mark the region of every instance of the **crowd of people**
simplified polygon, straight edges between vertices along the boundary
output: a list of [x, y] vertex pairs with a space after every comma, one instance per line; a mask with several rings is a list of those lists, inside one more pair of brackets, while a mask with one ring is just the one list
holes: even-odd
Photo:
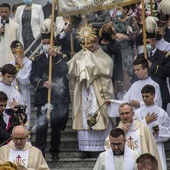
[[[14, 4], [12, 8], [8, 3], [0, 3], [0, 66], [1, 70], [0, 95], [0, 166], [12, 166], [15, 170], [15, 163], [21, 169], [48, 170], [45, 152], [47, 144], [47, 132], [49, 122], [51, 126], [51, 134], [49, 151], [52, 160], [59, 161], [61, 131], [64, 131], [69, 117], [69, 105], [72, 104], [72, 129], [77, 131], [79, 149], [82, 153], [80, 159], [96, 157], [97, 160], [93, 170], [141, 170], [146, 169], [167, 170], [164, 142], [170, 138], [170, 119], [167, 110], [170, 99], [170, 38], [170, 15], [163, 7], [170, 5], [166, 0], [155, 1], [153, 7], [149, 2], [145, 2], [145, 21], [141, 16], [141, 2], [121, 7], [116, 7], [110, 10], [102, 10], [85, 14], [69, 15], [58, 16], [56, 3], [54, 18], [54, 31], [51, 32], [51, 22], [52, 1], [50, 0], [43, 7], [32, 0], [23, 0], [23, 3]], [[36, 130], [36, 137], [33, 147], [30, 141], [28, 132], [31, 128], [31, 90], [34, 94], [34, 105], [37, 109]], [[83, 39], [82, 30], [88, 25], [89, 36]], [[142, 29], [144, 21], [147, 28]], [[147, 30], [145, 35], [142, 30]], [[37, 49], [41, 43], [41, 49]], [[35, 50], [39, 51], [34, 54]]]

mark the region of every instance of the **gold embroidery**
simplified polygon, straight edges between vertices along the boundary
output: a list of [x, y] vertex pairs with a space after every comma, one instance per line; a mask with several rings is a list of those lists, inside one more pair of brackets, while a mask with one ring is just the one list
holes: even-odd
[[131, 136], [127, 139], [126, 140], [127, 144], [129, 147], [130, 148], [133, 150], [136, 150], [138, 147], [138, 141], [134, 140], [133, 139]]
[[105, 1], [106, 0], [94, 0], [94, 3], [99, 6], [103, 5]]
[[166, 57], [169, 57], [170, 55], [170, 51], [166, 53]]
[[62, 57], [65, 58], [68, 56], [65, 54], [64, 53]]
[[41, 80], [41, 78], [37, 83], [37, 87], [36, 87], [38, 90], [38, 86]]
[[35, 59], [35, 57], [32, 57], [31, 60], [34, 61]]
[[158, 64], [155, 72], [155, 74], [156, 74], [158, 70], [159, 66]]
[[62, 60], [61, 58], [59, 61], [54, 64], [56, 64], [60, 63]]

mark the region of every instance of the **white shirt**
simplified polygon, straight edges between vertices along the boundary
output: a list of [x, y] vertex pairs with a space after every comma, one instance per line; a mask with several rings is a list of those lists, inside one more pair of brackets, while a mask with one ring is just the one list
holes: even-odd
[[128, 91], [123, 98], [123, 101], [130, 103], [132, 99], [133, 100], [136, 100], [140, 102], [140, 107], [144, 105], [143, 99], [142, 96], [141, 91], [144, 86], [148, 84], [154, 86], [156, 94], [155, 95], [154, 103], [159, 106], [161, 107], [162, 105], [162, 101], [161, 97], [160, 88], [158, 84], [149, 77], [143, 80], [139, 80], [133, 83], [129, 90]]
[[156, 46], [159, 50], [164, 51], [170, 51], [170, 43], [164, 40], [163, 36], [162, 39], [158, 41], [157, 40]]
[[[108, 107], [108, 113], [110, 117], [119, 117], [119, 114], [118, 109], [120, 105], [120, 104], [125, 103], [130, 103], [132, 99], [133, 100], [136, 100], [140, 102], [140, 107], [144, 106], [144, 104], [142, 96], [141, 91], [144, 86], [148, 84], [154, 86], [156, 94], [155, 95], [154, 103], [159, 106], [162, 107], [162, 101], [161, 97], [160, 88], [158, 84], [149, 77], [148, 78], [143, 80], [139, 80], [133, 83], [130, 88], [127, 92], [123, 98], [123, 100], [111, 100], [111, 103]], [[134, 111], [135, 110], [139, 108], [133, 107]]]

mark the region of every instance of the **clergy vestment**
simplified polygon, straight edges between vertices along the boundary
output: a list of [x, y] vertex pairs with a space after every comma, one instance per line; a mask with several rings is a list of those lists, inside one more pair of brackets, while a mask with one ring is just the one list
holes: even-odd
[[[79, 149], [83, 151], [100, 151], [104, 150], [104, 141], [112, 127], [107, 113], [107, 106], [103, 105], [106, 99], [113, 98], [112, 72], [113, 66], [113, 62], [109, 56], [99, 47], [94, 53], [87, 51], [82, 50], [75, 54], [71, 60], [67, 63], [69, 68], [68, 75], [69, 79], [74, 79], [74, 85], [73, 108], [73, 129], [78, 130], [78, 135]], [[97, 123], [93, 127], [92, 125], [92, 130], [89, 130], [87, 124], [88, 116], [94, 116], [94, 112], [100, 109], [96, 118]]]
[[135, 151], [131, 149], [127, 146], [125, 144], [124, 153], [123, 155], [114, 155], [114, 154], [111, 148], [106, 151], [101, 153], [98, 158], [96, 163], [93, 169], [94, 170], [135, 170], [136, 159], [137, 159], [139, 155], [138, 152]]
[[[144, 124], [142, 123], [138, 120], [134, 119], [133, 122], [128, 131], [125, 135], [126, 140], [126, 144], [132, 149], [137, 151], [139, 154], [148, 153], [149, 153], [155, 156], [158, 161], [159, 166], [159, 170], [162, 170], [161, 166], [160, 159], [158, 151], [156, 144], [156, 143], [152, 134], [148, 127]], [[110, 148], [110, 143], [109, 138], [108, 136], [105, 142], [105, 148], [106, 150]], [[118, 126], [118, 128], [122, 128], [123, 126], [123, 122], [120, 122]]]
[[158, 118], [155, 121], [148, 124], [147, 124], [151, 131], [152, 133], [153, 131], [153, 126], [158, 125], [159, 125], [159, 130], [158, 134], [154, 134], [154, 136], [157, 146], [161, 161], [163, 170], [167, 170], [167, 168], [165, 154], [164, 142], [168, 140], [170, 136], [170, 124], [169, 126], [170, 119], [166, 111], [165, 111], [161, 108], [156, 105], [146, 106], [146, 105], [140, 108], [135, 111], [135, 117], [139, 118], [138, 119], [146, 124], [146, 122], [145, 118], [148, 113], [152, 114], [153, 113], [157, 114]]
[[[11, 85], [7, 85], [1, 82], [0, 83], [0, 91], [2, 91], [6, 94], [8, 98], [7, 105], [6, 107], [9, 108], [9, 103], [14, 101], [14, 100], [20, 104], [23, 104], [21, 96], [19, 92]], [[6, 123], [7, 125], [8, 123], [9, 116], [5, 113], [4, 114], [4, 120]]]
[[[6, 23], [5, 26], [5, 30], [4, 35], [0, 35], [0, 53], [1, 57], [0, 62], [0, 67], [1, 67], [6, 64], [13, 60], [13, 56], [10, 46], [13, 41], [18, 39], [19, 32], [18, 34], [19, 25], [16, 22], [10, 18], [9, 19], [9, 23]], [[1, 16], [0, 19], [0, 27], [2, 26], [1, 21]]]
[[[143, 80], [139, 80], [133, 83], [130, 88], [125, 95], [122, 100], [111, 100], [111, 104], [108, 107], [108, 112], [110, 117], [119, 117], [119, 114], [118, 109], [120, 105], [120, 104], [125, 103], [130, 103], [132, 99], [133, 100], [136, 100], [140, 102], [140, 107], [143, 106], [144, 106], [144, 104], [141, 92], [142, 89], [146, 84], [154, 86], [156, 94], [155, 95], [154, 103], [159, 106], [161, 107], [162, 106], [162, 102], [160, 90], [159, 85], [149, 77]], [[138, 108], [134, 107], [132, 108], [135, 110]]]
[[27, 141], [24, 148], [20, 150], [16, 148], [13, 141], [10, 141], [8, 144], [0, 148], [0, 163], [7, 162], [5, 161], [10, 161], [14, 163], [19, 164], [27, 168], [27, 170], [49, 170], [49, 168], [43, 156], [41, 151], [35, 147], [30, 144], [32, 143], [28, 142]]
[[[30, 78], [30, 76], [32, 65], [32, 61], [30, 60], [26, 57], [22, 58], [24, 66], [21, 70], [20, 68], [17, 74], [16, 78], [13, 82], [12, 85], [15, 89], [16, 85], [16, 83], [18, 83], [19, 91], [20, 92], [23, 103], [23, 104], [27, 106], [26, 112], [27, 114], [27, 120], [28, 118], [27, 127], [29, 128], [31, 121], [31, 104], [30, 99], [31, 101], [30, 92], [31, 86], [29, 78]], [[14, 61], [9, 62], [15, 66], [15, 61]]]

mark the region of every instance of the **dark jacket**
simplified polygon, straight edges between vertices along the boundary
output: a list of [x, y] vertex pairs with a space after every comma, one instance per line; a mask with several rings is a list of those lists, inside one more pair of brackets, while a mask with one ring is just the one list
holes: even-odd
[[[44, 19], [49, 18], [50, 15], [52, 15], [52, 3], [51, 5], [48, 1], [47, 4], [42, 7], [42, 8], [44, 15]], [[58, 15], [58, 11], [56, 10], [55, 9], [54, 20], [55, 20]]]
[[[66, 36], [62, 39], [60, 39], [60, 35], [61, 34], [57, 35], [56, 40], [57, 43], [56, 44], [57, 46], [61, 46], [61, 49], [62, 53], [66, 54], [67, 55], [67, 59], [70, 60], [71, 56], [70, 57], [71, 47], [70, 34], [66, 34]], [[74, 28], [73, 35], [73, 42], [74, 52], [78, 52], [82, 49], [80, 45], [80, 41], [76, 38], [76, 28]]]
[[95, 29], [100, 29], [105, 23], [109, 23], [111, 19], [109, 10], [103, 10], [101, 11], [93, 12], [86, 14], [86, 18], [88, 19], [88, 23], [91, 23], [93, 27], [97, 28]]
[[9, 134], [6, 130], [6, 123], [5, 123], [2, 115], [0, 113], [0, 145], [4, 142], [10, 138], [10, 132]]
[[120, 43], [117, 41], [113, 39], [111, 39], [109, 44], [108, 45], [102, 44], [101, 43], [102, 38], [100, 41], [100, 47], [110, 56], [114, 63], [113, 71], [113, 75], [112, 79], [114, 84], [114, 80], [121, 81], [123, 81], [123, 75], [122, 62], [121, 47]]
[[[56, 57], [52, 57], [52, 82], [53, 84], [51, 94], [51, 103], [53, 104], [62, 103], [66, 103], [70, 101], [69, 90], [68, 84], [68, 80], [66, 76], [68, 69], [66, 62], [67, 62], [67, 57], [64, 56], [66, 55], [57, 54], [57, 56]], [[49, 69], [49, 60], [44, 53], [43, 53], [36, 57], [32, 64], [32, 67], [30, 79], [31, 84], [36, 88], [35, 101], [35, 106], [39, 105], [43, 105], [47, 103], [48, 89], [43, 87], [44, 82], [47, 81], [48, 81]]]

